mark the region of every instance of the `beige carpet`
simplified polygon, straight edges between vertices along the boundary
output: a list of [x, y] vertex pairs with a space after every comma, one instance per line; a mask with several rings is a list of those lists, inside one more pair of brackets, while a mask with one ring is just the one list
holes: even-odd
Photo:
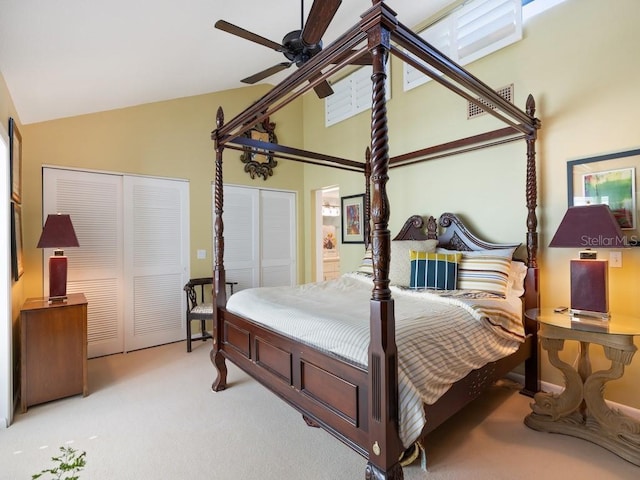
[[[90, 396], [83, 398], [79, 396], [31, 407], [27, 413], [17, 415], [12, 426], [0, 432], [0, 480], [27, 480], [33, 474], [53, 465], [50, 459], [65, 444], [87, 453], [87, 466], [80, 476], [81, 480], [172, 479], [270, 479], [321, 480], [363, 479], [366, 461], [322, 430], [308, 427], [297, 412], [233, 366], [229, 364], [229, 389], [218, 394], [210, 391], [214, 371], [209, 360], [210, 342], [195, 344], [194, 351], [188, 355], [184, 342], [89, 361]], [[423, 472], [418, 464], [405, 468], [405, 479], [509, 479], [634, 479], [640, 477], [640, 469], [600, 447], [576, 438], [533, 431], [523, 425], [522, 419], [528, 413], [530, 399], [517, 394], [517, 384], [505, 381], [430, 435], [428, 449], [428, 472]]]

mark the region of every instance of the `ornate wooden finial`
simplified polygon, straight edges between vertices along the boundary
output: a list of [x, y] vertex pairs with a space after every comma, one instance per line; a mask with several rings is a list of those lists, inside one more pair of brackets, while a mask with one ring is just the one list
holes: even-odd
[[222, 107], [220, 106], [217, 111], [216, 120], [216, 122], [217, 128], [221, 128], [223, 126], [224, 122], [224, 113]]

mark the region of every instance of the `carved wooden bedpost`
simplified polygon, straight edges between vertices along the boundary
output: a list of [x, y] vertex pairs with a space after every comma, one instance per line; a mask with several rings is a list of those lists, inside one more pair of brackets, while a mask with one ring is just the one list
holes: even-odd
[[371, 151], [369, 145], [365, 151], [365, 168], [364, 172], [365, 176], [365, 191], [364, 220], [364, 228], [365, 250], [371, 245], [371, 194], [370, 190], [371, 180]]
[[385, 99], [386, 79], [385, 66], [390, 52], [390, 32], [397, 24], [395, 13], [383, 4], [377, 3], [362, 16], [361, 29], [368, 34], [368, 46], [373, 58], [371, 132], [371, 165], [373, 188], [372, 211], [373, 228], [372, 233], [372, 244], [374, 275], [370, 319], [370, 341], [368, 357], [369, 415], [369, 426], [368, 463], [366, 469], [366, 480], [399, 480], [404, 478], [399, 459], [403, 449], [399, 438], [398, 401], [398, 363], [395, 333], [394, 303], [389, 286], [389, 271], [391, 238], [388, 224], [390, 212], [386, 186], [388, 180], [389, 160], [387, 115]]
[[[537, 204], [536, 146], [538, 122], [536, 122], [535, 129], [526, 137], [527, 151], [526, 188], [526, 204], [528, 212], [527, 219], [527, 275], [525, 279], [525, 309], [539, 308], [540, 304], [539, 283], [539, 274], [537, 260], [538, 241], [536, 208]], [[525, 362], [525, 380], [524, 393], [532, 396], [540, 390], [540, 363], [539, 348], [537, 338], [538, 323], [526, 325], [526, 330], [534, 335], [533, 341], [532, 354]], [[526, 106], [526, 113], [535, 119], [535, 101], [532, 95], [528, 95]], [[525, 322], [530, 322], [525, 317]]]
[[218, 132], [224, 123], [224, 114], [220, 106], [217, 111], [216, 122], [217, 129], [211, 134], [215, 144], [216, 155], [215, 168], [215, 211], [214, 234], [215, 258], [213, 276], [214, 284], [213, 301], [213, 346], [210, 355], [211, 360], [217, 371], [217, 377], [212, 386], [212, 390], [218, 391], [226, 389], [227, 371], [225, 359], [219, 348], [223, 331], [222, 319], [218, 314], [218, 307], [226, 306], [226, 281], [224, 265], [224, 226], [222, 217], [223, 211], [223, 187], [222, 158], [223, 150], [218, 141]]

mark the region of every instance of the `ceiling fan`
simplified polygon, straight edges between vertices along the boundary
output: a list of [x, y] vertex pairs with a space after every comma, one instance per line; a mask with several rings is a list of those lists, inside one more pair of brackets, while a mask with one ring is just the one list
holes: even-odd
[[[290, 67], [294, 64], [299, 67], [322, 50], [322, 38], [341, 4], [341, 0], [314, 0], [305, 24], [303, 17], [304, 13], [304, 1], [301, 0], [301, 28], [287, 33], [280, 44], [237, 26], [223, 20], [219, 20], [214, 24], [216, 28], [283, 53], [288, 61], [282, 62], [241, 80], [242, 83], [253, 84]], [[313, 88], [320, 99], [330, 95], [334, 92], [326, 80]]]

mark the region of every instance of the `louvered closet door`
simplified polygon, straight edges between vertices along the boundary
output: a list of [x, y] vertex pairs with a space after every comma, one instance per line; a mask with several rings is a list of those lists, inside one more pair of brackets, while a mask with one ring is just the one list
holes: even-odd
[[[49, 168], [43, 168], [43, 224], [48, 214], [63, 213], [70, 215], [80, 244], [80, 248], [66, 248], [65, 253], [68, 258], [68, 293], [83, 292], [88, 300], [88, 356], [93, 357], [122, 352], [124, 347], [123, 306], [123, 274], [122, 187], [122, 177], [118, 175], [101, 174]], [[52, 255], [53, 249], [43, 249], [44, 275], [43, 296], [48, 295], [48, 258]]]
[[229, 185], [225, 185], [223, 214], [225, 243], [224, 262], [227, 281], [238, 282], [233, 291], [238, 291], [249, 287], [292, 285], [296, 284], [296, 218], [295, 214], [296, 196], [294, 192], [279, 191]]
[[239, 291], [243, 289], [260, 286], [260, 267], [259, 254], [260, 250], [259, 209], [260, 192], [258, 189], [224, 185], [224, 205], [223, 209], [224, 233], [224, 264], [227, 281], [238, 282], [233, 291]]
[[261, 264], [261, 286], [293, 286], [296, 282], [296, 230], [295, 207], [295, 193], [269, 190], [260, 190]]
[[185, 338], [185, 297], [182, 286], [188, 281], [189, 249], [188, 221], [189, 207], [189, 185], [186, 181], [124, 176], [124, 239], [129, 248], [125, 249], [125, 278], [128, 279], [125, 294], [125, 347], [126, 351], [177, 341]]

